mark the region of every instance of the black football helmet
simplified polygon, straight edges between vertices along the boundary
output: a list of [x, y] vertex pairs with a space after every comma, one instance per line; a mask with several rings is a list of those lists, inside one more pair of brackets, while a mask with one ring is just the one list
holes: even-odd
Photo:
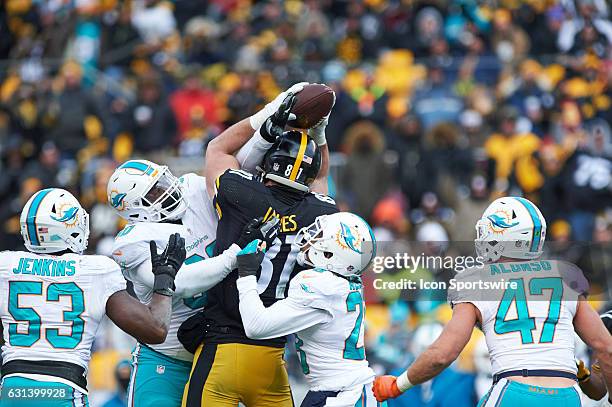
[[282, 136], [278, 137], [263, 158], [262, 167], [262, 178], [271, 180], [298, 190], [308, 192], [310, 186], [320, 171], [322, 158], [320, 150], [316, 143], [309, 137], [305, 131], [291, 130], [284, 132]]

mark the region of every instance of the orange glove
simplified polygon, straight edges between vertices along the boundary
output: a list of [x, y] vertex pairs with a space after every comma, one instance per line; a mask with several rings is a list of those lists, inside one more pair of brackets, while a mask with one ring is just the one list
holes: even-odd
[[402, 393], [398, 388], [396, 381], [396, 376], [387, 375], [385, 376], [380, 376], [375, 378], [372, 390], [378, 402], [382, 402], [390, 398], [395, 398], [401, 395]]

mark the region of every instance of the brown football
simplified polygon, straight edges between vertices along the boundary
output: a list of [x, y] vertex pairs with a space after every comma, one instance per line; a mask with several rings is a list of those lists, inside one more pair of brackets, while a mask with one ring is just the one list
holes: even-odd
[[324, 84], [308, 84], [296, 95], [297, 99], [293, 107], [292, 112], [297, 116], [295, 120], [289, 121], [290, 126], [302, 129], [308, 129], [316, 125], [326, 116], [331, 112], [335, 99], [335, 95], [333, 90]]

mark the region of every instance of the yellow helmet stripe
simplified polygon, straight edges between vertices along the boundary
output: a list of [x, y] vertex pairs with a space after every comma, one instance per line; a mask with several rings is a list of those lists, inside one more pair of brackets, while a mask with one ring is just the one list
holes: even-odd
[[291, 181], [295, 181], [297, 177], [303, 159], [307, 144], [307, 135], [305, 131], [301, 131], [301, 138], [300, 145], [296, 159], [289, 178]]

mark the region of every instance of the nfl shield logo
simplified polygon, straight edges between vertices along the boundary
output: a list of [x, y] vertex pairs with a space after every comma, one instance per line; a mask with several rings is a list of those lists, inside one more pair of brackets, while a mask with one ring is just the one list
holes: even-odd
[[163, 365], [157, 365], [157, 366], [156, 370], [159, 375], [164, 374], [165, 370], [165, 366]]

